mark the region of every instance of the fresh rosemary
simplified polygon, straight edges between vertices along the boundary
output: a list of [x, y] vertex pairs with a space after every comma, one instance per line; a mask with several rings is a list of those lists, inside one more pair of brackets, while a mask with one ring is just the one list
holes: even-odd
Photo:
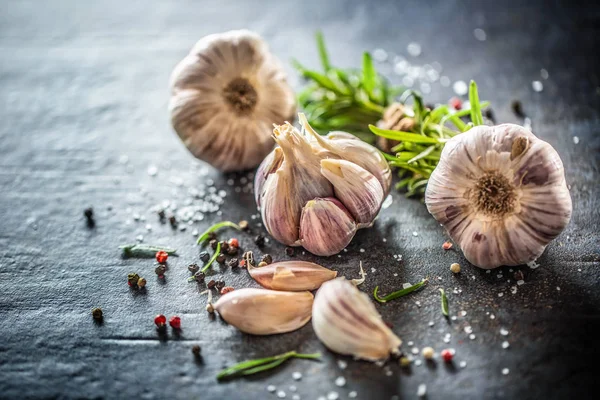
[[441, 310], [443, 315], [447, 317], [448, 317], [449, 313], [448, 302], [448, 300], [444, 290], [440, 288], [439, 290], [441, 294]]
[[268, 370], [276, 367], [280, 365], [290, 358], [294, 358], [311, 359], [316, 360], [320, 358], [321, 354], [319, 353], [308, 354], [298, 353], [295, 350], [278, 355], [254, 360], [245, 361], [223, 370], [217, 374], [217, 379], [220, 380], [242, 376], [245, 376]]
[[221, 228], [226, 227], [231, 227], [240, 230], [242, 229], [239, 225], [229, 221], [223, 221], [213, 225], [200, 235], [197, 240], [197, 244], [201, 244], [207, 240], [211, 235], [211, 233], [212, 233]]
[[378, 297], [378, 285], [375, 289], [373, 295], [376, 301], [380, 303], [385, 303], [390, 300], [405, 296], [417, 290], [428, 283], [428, 279], [423, 279], [422, 281], [409, 287], [393, 292], [383, 297]]
[[158, 251], [163, 251], [170, 255], [177, 256], [176, 249], [171, 248], [162, 246], [149, 245], [137, 244], [128, 244], [119, 246], [122, 251], [124, 256], [131, 257], [136, 257], [151, 258], [155, 257]]

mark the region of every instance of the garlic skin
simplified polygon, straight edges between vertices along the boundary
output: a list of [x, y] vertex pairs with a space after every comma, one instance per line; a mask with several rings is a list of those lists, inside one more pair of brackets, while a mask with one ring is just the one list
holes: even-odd
[[257, 205], [260, 209], [263, 222], [270, 235], [278, 241], [289, 246], [303, 246], [313, 254], [327, 256], [339, 253], [352, 239], [358, 229], [371, 226], [380, 209], [385, 197], [389, 192], [391, 183], [391, 173], [388, 163], [376, 149], [344, 132], [332, 132], [326, 137], [321, 136], [312, 129], [303, 114], [299, 114], [302, 131], [289, 124], [274, 127], [274, 138], [278, 146], [263, 162], [257, 172], [255, 180], [255, 193]]
[[340, 354], [353, 356], [359, 359], [374, 361], [387, 359], [390, 353], [397, 354], [402, 341], [385, 324], [367, 295], [361, 292], [349, 281], [344, 278], [336, 278], [323, 284], [317, 293], [314, 301], [312, 313], [312, 324], [317, 337], [331, 350]]
[[309, 291], [297, 292], [275, 291], [271, 290], [250, 288], [242, 288], [222, 295], [213, 307], [226, 322], [243, 332], [256, 335], [268, 335], [289, 332], [301, 328], [311, 319], [311, 310], [314, 297]]
[[173, 128], [192, 154], [223, 171], [234, 171], [252, 168], [259, 164], [273, 148], [271, 129], [273, 123], [280, 124], [293, 119], [296, 109], [295, 94], [286, 81], [286, 75], [280, 62], [269, 50], [267, 45], [258, 34], [247, 30], [236, 30], [207, 36], [198, 41], [187, 56], [175, 67], [170, 79], [171, 95], [169, 106]]
[[525, 264], [536, 259], [542, 254], [548, 243], [561, 233], [570, 220], [572, 209], [571, 198], [566, 184], [562, 161], [551, 145], [539, 139], [525, 128], [511, 123], [497, 126], [478, 126], [449, 140], [444, 147], [439, 163], [429, 179], [425, 194], [425, 201], [429, 211], [461, 248], [468, 261], [481, 268], [490, 269], [505, 265], [511, 266]]
[[252, 278], [265, 288], [273, 290], [294, 291], [308, 291], [317, 289], [321, 286], [323, 282], [333, 279], [337, 276], [337, 272], [323, 267], [317, 264], [304, 261], [295, 261], [276, 262], [263, 267], [255, 267], [248, 264], [248, 271]]

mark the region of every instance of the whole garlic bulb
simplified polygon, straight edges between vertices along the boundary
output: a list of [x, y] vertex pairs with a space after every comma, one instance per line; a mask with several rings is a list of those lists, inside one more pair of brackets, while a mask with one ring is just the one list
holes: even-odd
[[198, 41], [187, 56], [177, 65], [172, 74], [170, 83], [172, 94], [169, 105], [172, 124], [177, 133], [193, 155], [224, 171], [243, 170], [257, 166], [273, 148], [271, 133], [273, 123], [280, 124], [293, 118], [296, 110], [295, 95], [286, 80], [286, 75], [280, 61], [269, 52], [267, 44], [257, 34], [247, 30], [237, 30], [207, 36]]
[[548, 243], [564, 229], [570, 220], [572, 209], [571, 199], [565, 180], [563, 165], [559, 156], [552, 146], [539, 139], [525, 128], [512, 124], [504, 124], [496, 127], [478, 126], [449, 140], [443, 149], [440, 161], [430, 178], [426, 189], [425, 198], [428, 210], [445, 228], [451, 237], [461, 248], [467, 260], [478, 267], [489, 269], [504, 265], [518, 265], [533, 261], [541, 255]]
[[299, 114], [302, 131], [298, 130], [288, 123], [274, 128], [274, 139], [278, 145], [259, 167], [255, 179], [255, 194], [257, 204], [260, 208], [263, 222], [270, 235], [280, 242], [290, 246], [302, 246], [314, 254], [324, 256], [336, 254], [348, 245], [358, 229], [371, 226], [380, 209], [382, 202], [390, 191], [391, 174], [388, 164], [378, 150], [346, 133], [333, 132], [323, 138], [312, 129], [303, 114]]

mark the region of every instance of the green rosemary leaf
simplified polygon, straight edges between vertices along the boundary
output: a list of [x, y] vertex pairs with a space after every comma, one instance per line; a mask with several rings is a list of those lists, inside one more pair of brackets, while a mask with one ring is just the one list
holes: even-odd
[[375, 289], [373, 295], [376, 301], [383, 303], [406, 295], [420, 288], [428, 283], [428, 279], [423, 279], [422, 281], [416, 284], [404, 289], [399, 290], [395, 292], [389, 294], [383, 297], [378, 297], [378, 285]]
[[275, 356], [253, 360], [245, 361], [223, 370], [216, 375], [218, 380], [240, 376], [245, 376], [275, 368], [290, 358], [311, 359], [315, 360], [319, 359], [321, 355], [320, 353], [307, 354], [297, 353], [295, 350]]
[[483, 118], [479, 101], [479, 98], [477, 86], [474, 80], [471, 80], [469, 88], [469, 100], [471, 113], [471, 117], [472, 123], [476, 126], [483, 125]]
[[234, 228], [238, 230], [242, 229], [236, 224], [232, 222], [228, 221], [224, 221], [213, 225], [200, 235], [197, 240], [197, 244], [200, 244], [206, 241], [209, 237], [211, 233], [221, 228], [226, 227], [230, 227]]
[[441, 294], [441, 310], [443, 315], [447, 317], [449, 315], [448, 304], [448, 300], [444, 290], [440, 288], [439, 290]]
[[464, 132], [468, 130], [466, 125], [456, 114], [450, 114], [445, 116], [439, 124], [444, 125], [446, 121], [450, 121], [452, 123], [458, 128], [460, 132]]
[[424, 143], [439, 144], [444, 142], [442, 140], [418, 134], [406, 132], [391, 130], [387, 130], [379, 128], [373, 125], [369, 125], [369, 129], [375, 134], [379, 136], [394, 140], [415, 143]]
[[163, 246], [150, 245], [138, 244], [128, 244], [119, 246], [122, 251], [124, 256], [133, 257], [146, 257], [150, 258], [155, 256], [158, 251], [165, 251], [167, 254], [177, 256], [176, 249], [171, 248]]
[[418, 160], [425, 158], [431, 154], [433, 153], [433, 152], [436, 148], [436, 146], [430, 146], [425, 149], [425, 150], [414, 157], [407, 161], [408, 164], [416, 162]]
[[324, 71], [329, 71], [331, 67], [330, 64], [328, 55], [327, 51], [322, 32], [318, 31], [316, 34], [316, 38], [319, 55], [321, 62]]
[[221, 246], [220, 242], [218, 242], [214, 253], [213, 255], [202, 269], [202, 270], [200, 271], [205, 272], [210, 268], [212, 264], [216, 259], [220, 253], [221, 247]]
[[377, 84], [377, 73], [373, 64], [372, 57], [368, 52], [363, 52], [362, 77], [362, 81], [363, 87], [369, 95], [370, 98], [375, 98], [373, 92]]

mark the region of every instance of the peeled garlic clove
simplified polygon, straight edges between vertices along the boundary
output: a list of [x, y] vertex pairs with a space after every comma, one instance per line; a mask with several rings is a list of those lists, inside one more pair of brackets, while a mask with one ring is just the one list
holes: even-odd
[[319, 288], [323, 282], [333, 279], [337, 276], [337, 272], [328, 269], [316, 264], [304, 261], [285, 261], [270, 264], [266, 266], [257, 268], [249, 266], [248, 270], [251, 276], [262, 286], [268, 289], [290, 291], [300, 291], [313, 290]]
[[511, 124], [503, 124], [495, 127], [479, 126], [453, 138], [445, 145], [438, 165], [430, 177], [425, 195], [428, 210], [444, 226], [451, 237], [461, 248], [466, 258], [476, 266], [487, 269], [505, 265], [520, 265], [534, 260], [540, 256], [549, 242], [555, 238], [566, 226], [570, 219], [572, 208], [571, 198], [565, 181], [563, 165], [556, 151], [547, 143], [539, 139], [525, 128]]
[[332, 184], [334, 188], [334, 194], [346, 207], [353, 216], [359, 227], [370, 226], [377, 215], [379, 211], [384, 198], [383, 190], [379, 182], [371, 173], [355, 164], [345, 160], [325, 159], [321, 161], [321, 172]]
[[293, 119], [296, 107], [294, 92], [287, 83], [284, 68], [276, 57], [270, 53], [267, 45], [258, 34], [245, 30], [237, 30], [207, 36], [201, 39], [190, 52], [175, 68], [171, 77], [171, 98], [169, 104], [172, 126], [193, 155], [224, 171], [243, 170], [257, 166], [273, 148], [273, 141], [271, 137], [272, 123], [281, 123]]
[[289, 292], [250, 288], [243, 288], [228, 293], [220, 297], [214, 305], [214, 309], [218, 312], [225, 321], [243, 332], [258, 335], [268, 335], [288, 332], [298, 329], [303, 326], [310, 320], [313, 301], [313, 295], [309, 292]]
[[300, 241], [302, 246], [315, 255], [326, 256], [337, 254], [349, 244], [356, 232], [357, 228], [356, 224], [352, 216], [342, 203], [336, 199], [332, 198], [318, 198], [308, 202], [302, 211], [300, 226]]
[[254, 189], [255, 195], [255, 200], [257, 204], [258, 208], [260, 208], [260, 198], [263, 192], [264, 183], [269, 175], [277, 170], [281, 164], [283, 160], [283, 154], [281, 148], [277, 147], [266, 157], [260, 165], [255, 175]]
[[373, 361], [387, 359], [390, 353], [396, 354], [402, 342], [384, 323], [367, 295], [359, 291], [354, 285], [344, 278], [338, 278], [324, 283], [316, 294], [313, 306], [313, 328], [318, 338], [331, 350], [340, 354], [353, 356], [360, 359], [364, 359]]
[[274, 137], [283, 154], [283, 161], [278, 169], [269, 175], [262, 189], [261, 206], [261, 214], [266, 228], [270, 235], [280, 242], [290, 246], [298, 246], [298, 242], [300, 219], [303, 206], [310, 200], [319, 197], [329, 197], [333, 195], [333, 189], [330, 182], [320, 173], [319, 158], [313, 154], [311, 146], [296, 128], [288, 124], [279, 126], [274, 129]]

